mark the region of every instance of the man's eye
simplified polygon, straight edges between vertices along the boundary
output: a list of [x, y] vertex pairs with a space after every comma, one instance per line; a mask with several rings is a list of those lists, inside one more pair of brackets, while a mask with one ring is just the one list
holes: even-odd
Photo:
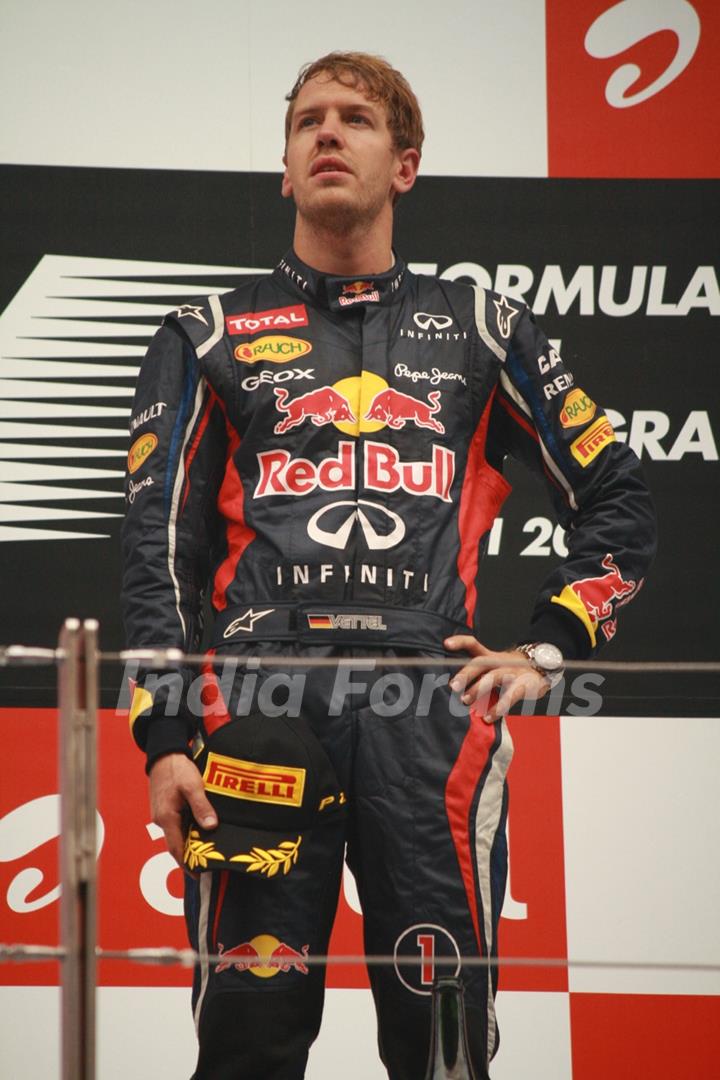
[[362, 114], [354, 114], [349, 117], [351, 123], [356, 124], [368, 124], [369, 122], [368, 118]]
[[315, 117], [307, 116], [301, 119], [299, 125], [300, 128], [306, 128], [311, 126], [317, 122]]

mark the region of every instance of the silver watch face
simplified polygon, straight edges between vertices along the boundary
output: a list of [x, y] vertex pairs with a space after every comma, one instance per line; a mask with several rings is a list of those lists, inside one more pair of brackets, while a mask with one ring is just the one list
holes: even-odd
[[540, 668], [550, 673], [557, 671], [563, 667], [563, 656], [559, 648], [552, 644], [543, 642], [534, 645], [532, 652], [532, 659]]

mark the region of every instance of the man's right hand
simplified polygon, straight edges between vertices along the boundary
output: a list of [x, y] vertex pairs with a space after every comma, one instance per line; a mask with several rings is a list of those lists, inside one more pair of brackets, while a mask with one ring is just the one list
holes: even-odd
[[195, 764], [184, 754], [172, 753], [159, 758], [153, 765], [149, 773], [151, 813], [153, 821], [163, 829], [169, 851], [181, 867], [184, 868], [183, 857], [185, 838], [183, 828], [183, 810], [188, 806], [194, 819], [205, 829], [216, 828], [218, 821], [216, 813], [206, 796], [201, 774]]

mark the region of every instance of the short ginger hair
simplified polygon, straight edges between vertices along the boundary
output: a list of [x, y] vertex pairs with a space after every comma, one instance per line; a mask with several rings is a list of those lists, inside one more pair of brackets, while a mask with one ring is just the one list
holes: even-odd
[[416, 149], [421, 155], [424, 133], [421, 110], [417, 98], [404, 76], [381, 57], [361, 52], [342, 52], [334, 51], [321, 58], [302, 67], [295, 83], [286, 99], [289, 103], [285, 120], [285, 132], [286, 144], [289, 137], [296, 98], [304, 85], [311, 79], [321, 74], [346, 86], [360, 87], [370, 100], [381, 102], [386, 108], [388, 126], [393, 138], [395, 150]]

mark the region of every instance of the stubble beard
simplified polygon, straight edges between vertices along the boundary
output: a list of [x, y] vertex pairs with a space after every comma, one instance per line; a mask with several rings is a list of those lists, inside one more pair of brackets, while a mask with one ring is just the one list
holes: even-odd
[[316, 232], [340, 236], [344, 236], [369, 229], [379, 217], [385, 205], [386, 198], [377, 193], [354, 202], [349, 199], [328, 197], [313, 198], [295, 197], [297, 214]]

